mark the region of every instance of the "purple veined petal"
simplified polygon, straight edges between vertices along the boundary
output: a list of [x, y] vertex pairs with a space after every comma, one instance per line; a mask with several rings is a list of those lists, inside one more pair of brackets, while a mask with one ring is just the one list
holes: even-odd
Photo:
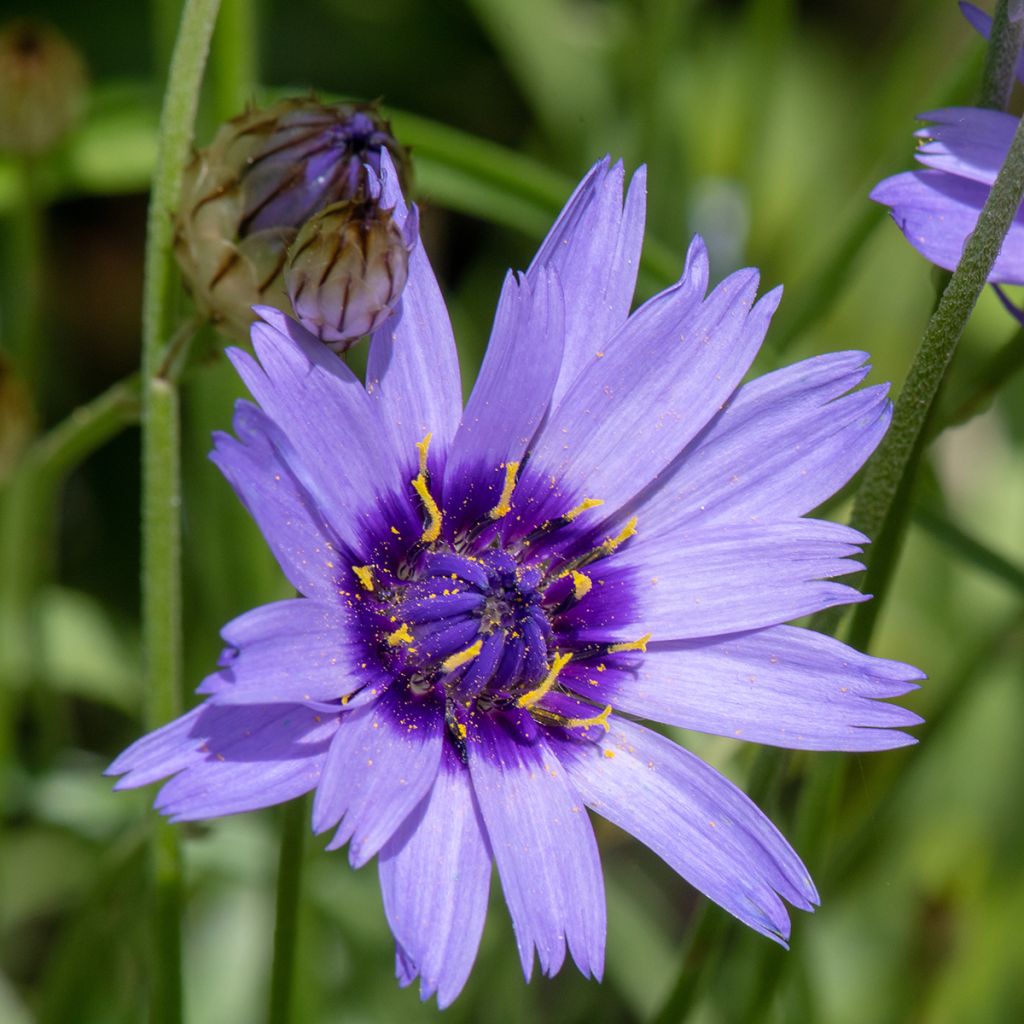
[[484, 718], [474, 723], [467, 744], [470, 773], [511, 916], [524, 973], [530, 979], [535, 947], [543, 973], [552, 976], [563, 964], [566, 942], [581, 973], [600, 979], [602, 973], [606, 925], [603, 878], [593, 830], [584, 806], [547, 742], [539, 731], [530, 742], [500, 721]]
[[202, 744], [202, 738], [197, 739], [193, 732], [197, 720], [205, 707], [200, 706], [156, 730], [142, 737], [120, 754], [103, 773], [109, 776], [122, 776], [115, 785], [116, 790], [136, 788], [170, 776], [195, 763], [204, 759], [206, 755], [199, 749]]
[[624, 171], [621, 162], [612, 165], [606, 156], [591, 169], [571, 196], [527, 270], [527, 280], [535, 280], [543, 267], [556, 269], [565, 295], [565, 342], [562, 363], [551, 401], [556, 404], [586, 364], [592, 361], [605, 340], [614, 336], [628, 317], [638, 271], [645, 216], [646, 194], [646, 171], [642, 167], [634, 174], [623, 206]]
[[[497, 505], [505, 479], [503, 466], [521, 459], [548, 407], [562, 357], [563, 301], [557, 274], [551, 270], [538, 271], [531, 281], [508, 273], [500, 296], [491, 337], [474, 389], [469, 399], [446, 467], [445, 500], [465, 503], [467, 518]], [[486, 467], [493, 467], [492, 480], [487, 480]], [[482, 477], [483, 487], [471, 484]]]
[[338, 716], [321, 714], [299, 705], [217, 707], [206, 704], [192, 729], [204, 755], [203, 760], [189, 765], [162, 787], [153, 806], [173, 821], [199, 820], [269, 807], [308, 792], [317, 785], [330, 742], [338, 726]]
[[[854, 589], [827, 580], [863, 568], [849, 556], [858, 553], [866, 538], [850, 528], [824, 521], [803, 519], [761, 524], [721, 524], [707, 528], [681, 529], [673, 534], [639, 534], [617, 555], [605, 578], [605, 590], [624, 580], [631, 581], [636, 602], [636, 622], [656, 640], [688, 639], [720, 635], [780, 624], [837, 604], [858, 602], [867, 599]], [[581, 618], [577, 636], [586, 636], [586, 625]]]
[[404, 986], [418, 975], [421, 979], [420, 994], [424, 1001], [436, 992], [439, 1008], [444, 1009], [460, 994], [476, 957], [487, 909], [491, 864], [491, 856], [467, 770], [447, 744], [437, 776], [429, 793], [380, 851], [379, 870], [384, 907], [398, 949], [399, 979]]
[[[462, 397], [457, 353], [449, 315], [428, 258], [420, 240], [410, 252], [407, 282], [395, 314], [372, 335], [367, 373], [367, 390], [379, 405], [381, 421], [406, 466], [414, 472], [418, 457], [415, 445], [432, 433], [431, 467], [437, 477], [440, 453], [447, 451], [459, 425]], [[407, 211], [389, 153], [382, 151], [383, 205], [394, 207], [396, 220], [401, 227], [406, 224]]]
[[[932, 263], [953, 271], [959, 262], [967, 238], [973, 231], [989, 191], [985, 185], [939, 171], [925, 170], [904, 173], [885, 179], [871, 192], [870, 199], [890, 207], [892, 217], [913, 247]], [[1008, 284], [1024, 284], [1024, 214], [1018, 211], [1004, 240], [1000, 253], [988, 278], [989, 283]]]
[[920, 717], [905, 708], [883, 701], [912, 691], [923, 674], [910, 666], [862, 654], [834, 639], [806, 629], [778, 626], [750, 633], [706, 639], [650, 644], [643, 660], [630, 676], [614, 676], [606, 682], [606, 674], [594, 673], [588, 694], [593, 700], [612, 703], [617, 710], [693, 730], [793, 749], [824, 750], [884, 750], [915, 743], [914, 737], [897, 730], [921, 723]]
[[802, 516], [836, 493], [864, 463], [884, 434], [892, 415], [885, 385], [842, 396], [866, 374], [867, 366], [846, 367], [864, 361], [861, 353], [841, 353], [836, 356], [820, 356], [770, 374], [740, 388], [726, 407], [678, 458], [676, 463], [633, 509], [644, 532], [667, 533], [685, 525], [705, 526], [715, 522], [747, 522], [764, 519], [787, 519]]
[[353, 867], [361, 867], [380, 849], [431, 788], [438, 770], [442, 747], [443, 711], [434, 694], [418, 697], [393, 687], [382, 698], [343, 717], [324, 766], [323, 778], [317, 790], [313, 810], [313, 828], [317, 834], [341, 822], [327, 849], [338, 849], [350, 840], [349, 858]]
[[[962, 14], [969, 23], [986, 41], [990, 38], [992, 17], [972, 3], [961, 0], [959, 6]], [[1016, 78], [1024, 85], [1024, 53], [1018, 57], [1015, 69]]]
[[919, 119], [933, 123], [915, 132], [916, 137], [925, 141], [918, 147], [914, 157], [923, 165], [991, 186], [1006, 158], [1020, 118], [1002, 111], [969, 107], [953, 107], [920, 114]]
[[[343, 539], [356, 548], [367, 503], [390, 493], [402, 493], [408, 481], [381, 425], [378, 407], [358, 380], [338, 357], [295, 322], [269, 307], [256, 307], [257, 314], [264, 319], [252, 326], [252, 341], [262, 367], [240, 349], [228, 349], [228, 355], [242, 379], [263, 410], [281, 429], [309, 471], [303, 482], [315, 479], [313, 495]], [[398, 509], [388, 509], [389, 520], [401, 515], [404, 504]]]
[[556, 749], [573, 785], [589, 807], [647, 845], [692, 885], [753, 929], [786, 946], [790, 930], [789, 917], [780, 896], [800, 909], [811, 910], [819, 898], [805, 866], [780, 833], [748, 797], [710, 766], [668, 739], [613, 715], [610, 732], [597, 742], [559, 742]]
[[245, 401], [236, 405], [234, 426], [239, 439], [218, 431], [214, 435], [214, 448], [210, 455], [259, 527], [289, 581], [295, 589], [310, 597], [321, 598], [333, 597], [337, 591], [333, 581], [332, 563], [337, 557], [338, 539], [333, 529], [328, 525], [317, 504], [296, 476], [282, 454], [283, 440], [274, 424], [256, 407]]
[[221, 668], [200, 685], [198, 692], [210, 694], [215, 704], [257, 704], [323, 702], [335, 701], [367, 684], [371, 677], [362, 667], [365, 650], [345, 608], [340, 604], [301, 599], [290, 599], [255, 608], [223, 627], [222, 637], [227, 645]]
[[[548, 420], [531, 454], [530, 473], [535, 481], [557, 481], [540, 513], [557, 516], [586, 496], [602, 499], [611, 513], [641, 491], [664, 469], [717, 412], [736, 387], [759, 347], [782, 292], [775, 289], [754, 305], [758, 274], [750, 270], [737, 272], [721, 283], [699, 307], [686, 285], [661, 294], [632, 315], [603, 358], [585, 369]], [[691, 265], [705, 263], [702, 246], [691, 250], [685, 281], [699, 273]]]

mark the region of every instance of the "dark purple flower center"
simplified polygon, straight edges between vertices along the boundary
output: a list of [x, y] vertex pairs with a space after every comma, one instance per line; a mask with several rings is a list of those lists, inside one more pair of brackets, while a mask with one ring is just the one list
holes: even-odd
[[[457, 741], [465, 735], [465, 721], [472, 714], [523, 708], [540, 723], [575, 728], [604, 725], [611, 708], [595, 706], [579, 696], [579, 671], [602, 672], [623, 668], [623, 654], [644, 650], [648, 637], [626, 642], [594, 640], [590, 625], [608, 611], [601, 594], [592, 594], [594, 583], [607, 577], [610, 557], [636, 531], [633, 520], [615, 535], [604, 537], [576, 524], [578, 518], [601, 502], [588, 499], [558, 518], [505, 533], [503, 521], [509, 510], [519, 464], [510, 464], [499, 500], [476, 523], [445, 524], [443, 510], [432, 497], [423, 454], [420, 474], [411, 482], [424, 522], [422, 536], [394, 567], [376, 564], [351, 566], [358, 585], [356, 605], [367, 627], [368, 644], [389, 678], [416, 694], [443, 693], [449, 727]], [[571, 661], [575, 685], [561, 673]], [[616, 585], [614, 601], [621, 606], [624, 588]]]

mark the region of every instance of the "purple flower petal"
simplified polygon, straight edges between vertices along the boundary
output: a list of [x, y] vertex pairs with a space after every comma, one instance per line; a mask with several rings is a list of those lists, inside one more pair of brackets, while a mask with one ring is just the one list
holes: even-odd
[[681, 530], [673, 534], [639, 534], [616, 560], [606, 579], [606, 586], [614, 586], [620, 572], [638, 581], [636, 622], [657, 640], [707, 637], [779, 624], [833, 605], [865, 600], [859, 592], [841, 584], [821, 581], [858, 570], [862, 566], [848, 557], [857, 553], [865, 538], [849, 528], [823, 521], [798, 519], [790, 522], [727, 524]]
[[771, 822], [740, 790], [698, 758], [672, 742], [644, 728], [613, 716], [610, 732], [599, 743], [558, 743], [557, 754], [573, 785], [588, 806], [647, 845], [696, 888], [751, 927], [785, 946], [790, 930], [789, 917], [779, 895], [800, 909], [809, 910], [818, 902], [818, 895], [802, 862]]
[[313, 811], [313, 828], [319, 833], [342, 822], [327, 849], [336, 849], [351, 841], [349, 857], [353, 867], [361, 867], [379, 850], [423, 798], [434, 782], [441, 754], [443, 714], [433, 696], [422, 698], [391, 690], [378, 701], [343, 716], [324, 766], [323, 780], [317, 790]]
[[367, 684], [367, 673], [360, 668], [362, 645], [354, 634], [350, 617], [343, 605], [302, 599], [291, 599], [255, 608], [223, 627], [222, 636], [228, 647], [223, 667], [200, 685], [198, 693], [212, 693], [216, 704], [248, 704], [326, 702], [335, 701]]
[[832, 750], [882, 750], [912, 744], [915, 738], [896, 730], [921, 723], [918, 715], [880, 699], [901, 696], [916, 687], [911, 681], [923, 676], [911, 666], [863, 655], [838, 641], [809, 630], [778, 626], [751, 633], [707, 639], [651, 644], [643, 661], [631, 676], [606, 678], [607, 674], [595, 673], [588, 694], [595, 701], [612, 703], [617, 710], [693, 730], [795, 749]]
[[[457, 354], [449, 317], [435, 277], [421, 243], [410, 252], [407, 282], [394, 316], [372, 335], [367, 372], [367, 390], [380, 406], [380, 422], [389, 433], [394, 450], [413, 468], [417, 461], [416, 443], [432, 432], [433, 438], [432, 464], [450, 444], [458, 427], [462, 396]], [[382, 152], [383, 206], [394, 207], [396, 222], [404, 227], [408, 214], [389, 154]]]
[[156, 809], [175, 821], [199, 820], [268, 807], [307, 793], [317, 785], [330, 740], [338, 726], [337, 716], [323, 715], [298, 705], [253, 706], [221, 708], [206, 705], [193, 724], [192, 733], [203, 755], [202, 760], [191, 764], [164, 785], [155, 802]]
[[421, 998], [427, 999], [436, 992], [439, 1008], [448, 1006], [463, 988], [477, 953], [487, 908], [491, 866], [491, 856], [466, 769], [449, 747], [445, 752], [432, 789], [380, 851], [379, 869], [384, 906], [399, 951], [400, 981], [406, 985], [418, 975], [421, 979]]
[[642, 167], [634, 175], [623, 207], [624, 170], [620, 161], [611, 167], [607, 157], [597, 163], [577, 187], [539, 249], [527, 272], [527, 280], [536, 281], [542, 268], [553, 268], [558, 274], [565, 297], [564, 354], [552, 400], [556, 404], [585, 366], [594, 359], [595, 340], [613, 337], [627, 319], [635, 287], [643, 235], [646, 198], [646, 173]]
[[[989, 190], [985, 185], [938, 171], [927, 170], [902, 173], [884, 180], [872, 191], [870, 198], [891, 208], [891, 215], [910, 243], [929, 261], [948, 270], [954, 270], [959, 262], [967, 237], [974, 231]], [[1024, 283], [1024, 213], [1018, 211], [988, 279], [990, 283], [1013, 284]]]
[[673, 467], [635, 510], [642, 534], [668, 535], [684, 525], [705, 526], [716, 523], [794, 518], [806, 514], [841, 488], [862, 465], [883, 436], [892, 414], [883, 385], [838, 398], [866, 375], [862, 352], [816, 357], [761, 377], [739, 389], [726, 407], [679, 457]]
[[[380, 421], [378, 405], [367, 394], [362, 385], [341, 360], [296, 323], [262, 306], [256, 310], [264, 320], [253, 325], [252, 340], [263, 369], [241, 350], [228, 350], [228, 355], [262, 410], [276, 422], [311, 472], [302, 482], [315, 481], [314, 495], [342, 539], [360, 547], [358, 518], [352, 514], [354, 504], [363, 507], [368, 499], [405, 485], [397, 455], [388, 444]], [[393, 519], [402, 509], [391, 508], [387, 510]]]
[[333, 597], [335, 589], [331, 577], [322, 570], [336, 557], [337, 537], [314, 500], [293, 472], [283, 452], [287, 450], [287, 443], [275, 426], [259, 409], [246, 402], [238, 402], [233, 423], [240, 440], [220, 432], [214, 434], [214, 447], [210, 457], [227, 479], [264, 534], [289, 582], [300, 592], [310, 597]]
[[206, 757], [200, 749], [201, 741], [193, 734], [193, 727], [205, 708], [199, 707], [139, 739], [119, 755], [103, 773], [110, 776], [122, 776], [115, 785], [117, 790], [136, 788], [169, 776]]
[[469, 400], [447, 466], [445, 494], [456, 502], [471, 488], [466, 486], [475, 469], [485, 484], [474, 497], [481, 512], [497, 504], [504, 480], [503, 467], [509, 462], [520, 460], [546, 412], [562, 357], [563, 316], [561, 287], [554, 271], [538, 272], [532, 281], [507, 274], [500, 298], [491, 337], [477, 381]]
[[586, 367], [548, 420], [531, 456], [530, 473], [536, 480], [576, 481], [575, 491], [548, 487], [550, 498], [540, 509], [555, 516], [585, 497], [601, 498], [611, 511], [628, 501], [664, 469], [719, 409], [733, 391], [759, 347], [781, 293], [776, 289], [754, 306], [757, 274], [743, 270], [726, 279], [700, 305], [706, 261], [702, 247], [693, 247], [682, 283], [651, 300], [631, 317], [619, 335], [609, 341], [606, 354]]
[[558, 971], [564, 959], [566, 942], [583, 975], [600, 978], [603, 970], [605, 911], [603, 882], [594, 834], [584, 807], [547, 742], [538, 734], [530, 743], [502, 722], [483, 718], [467, 743], [471, 776], [510, 911], [524, 973], [530, 978], [535, 947], [543, 973], [550, 976]]
[[914, 133], [919, 138], [925, 140], [915, 154], [917, 161], [928, 167], [991, 186], [1006, 158], [1020, 119], [1002, 111], [968, 107], [954, 107], [921, 114], [919, 119], [934, 122]]

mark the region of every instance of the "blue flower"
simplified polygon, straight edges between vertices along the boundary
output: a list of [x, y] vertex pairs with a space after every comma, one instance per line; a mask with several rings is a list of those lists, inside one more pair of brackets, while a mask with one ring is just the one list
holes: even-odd
[[[202, 682], [202, 705], [133, 745], [109, 769], [123, 789], [167, 778], [155, 806], [176, 822], [257, 809], [315, 791], [312, 825], [360, 867], [377, 854], [385, 910], [396, 940], [398, 977], [445, 1006], [458, 995], [472, 967], [484, 921], [492, 862], [496, 863], [527, 978], [536, 955], [545, 974], [557, 972], [568, 949], [583, 974], [601, 977], [606, 926], [602, 871], [587, 807], [637, 836], [701, 891], [754, 929], [784, 944], [791, 928], [785, 904], [809, 911], [819, 898], [803, 863], [774, 826], [742, 792], [700, 759], [632, 717], [789, 748], [874, 751], [913, 742], [901, 729], [919, 717], [884, 700], [914, 689], [915, 668], [867, 656], [786, 621], [863, 596], [832, 578], [852, 571], [863, 535], [805, 515], [847, 482], [878, 443], [891, 416], [884, 386], [851, 391], [867, 373], [862, 352], [820, 356], [741, 385], [781, 296], [777, 288], [757, 301], [758, 274], [740, 270], [708, 293], [708, 260], [700, 238], [693, 240], [680, 281], [630, 314], [643, 230], [646, 182], [638, 171], [623, 198], [624, 170], [604, 160], [583, 179], [526, 273], [506, 277], [486, 357], [465, 410], [449, 318], [422, 244], [409, 254], [408, 282], [394, 318], [372, 336], [366, 386], [313, 337], [275, 309], [261, 308], [251, 336], [258, 360], [236, 349], [230, 357], [257, 404], [238, 403], [233, 435], [217, 434], [212, 456], [259, 525], [299, 598], [254, 609], [225, 626], [221, 667]], [[384, 197], [400, 224], [409, 215], [387, 167]]]
[[[915, 158], [927, 169], [901, 173], [883, 180], [872, 191], [869, 198], [889, 207], [893, 218], [910, 243], [929, 261], [948, 270], [956, 269], [968, 236], [974, 231], [982, 208], [1008, 152], [1020, 119], [1000, 111], [968, 107], [954, 107], [922, 114], [919, 119], [933, 123], [914, 133], [922, 141]], [[1018, 210], [988, 279], [995, 284], [1024, 284], [1024, 212]]]

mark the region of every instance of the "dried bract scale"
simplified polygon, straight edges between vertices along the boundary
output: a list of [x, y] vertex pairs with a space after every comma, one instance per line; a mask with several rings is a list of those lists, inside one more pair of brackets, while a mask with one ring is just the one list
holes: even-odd
[[408, 217], [401, 230], [390, 211], [381, 209], [376, 199], [363, 198], [334, 204], [306, 221], [290, 251], [284, 277], [294, 312], [304, 327], [336, 351], [342, 352], [361, 336], [375, 330], [387, 319], [401, 295], [407, 279], [409, 253], [417, 238], [415, 215]]
[[18, 20], [0, 28], [0, 150], [29, 155], [38, 155], [54, 147], [72, 128], [84, 109], [87, 86], [85, 66], [78, 52], [65, 37], [52, 26], [29, 20]]
[[368, 194], [367, 167], [379, 174], [382, 152], [389, 152], [401, 175], [406, 156], [373, 106], [353, 104], [325, 105], [311, 98], [284, 100], [266, 109], [250, 110], [221, 126], [210, 145], [196, 153], [186, 171], [176, 227], [175, 254], [196, 303], [226, 334], [238, 340], [246, 340], [254, 303], [266, 303], [289, 309], [283, 274], [288, 250], [305, 221], [329, 205]]

